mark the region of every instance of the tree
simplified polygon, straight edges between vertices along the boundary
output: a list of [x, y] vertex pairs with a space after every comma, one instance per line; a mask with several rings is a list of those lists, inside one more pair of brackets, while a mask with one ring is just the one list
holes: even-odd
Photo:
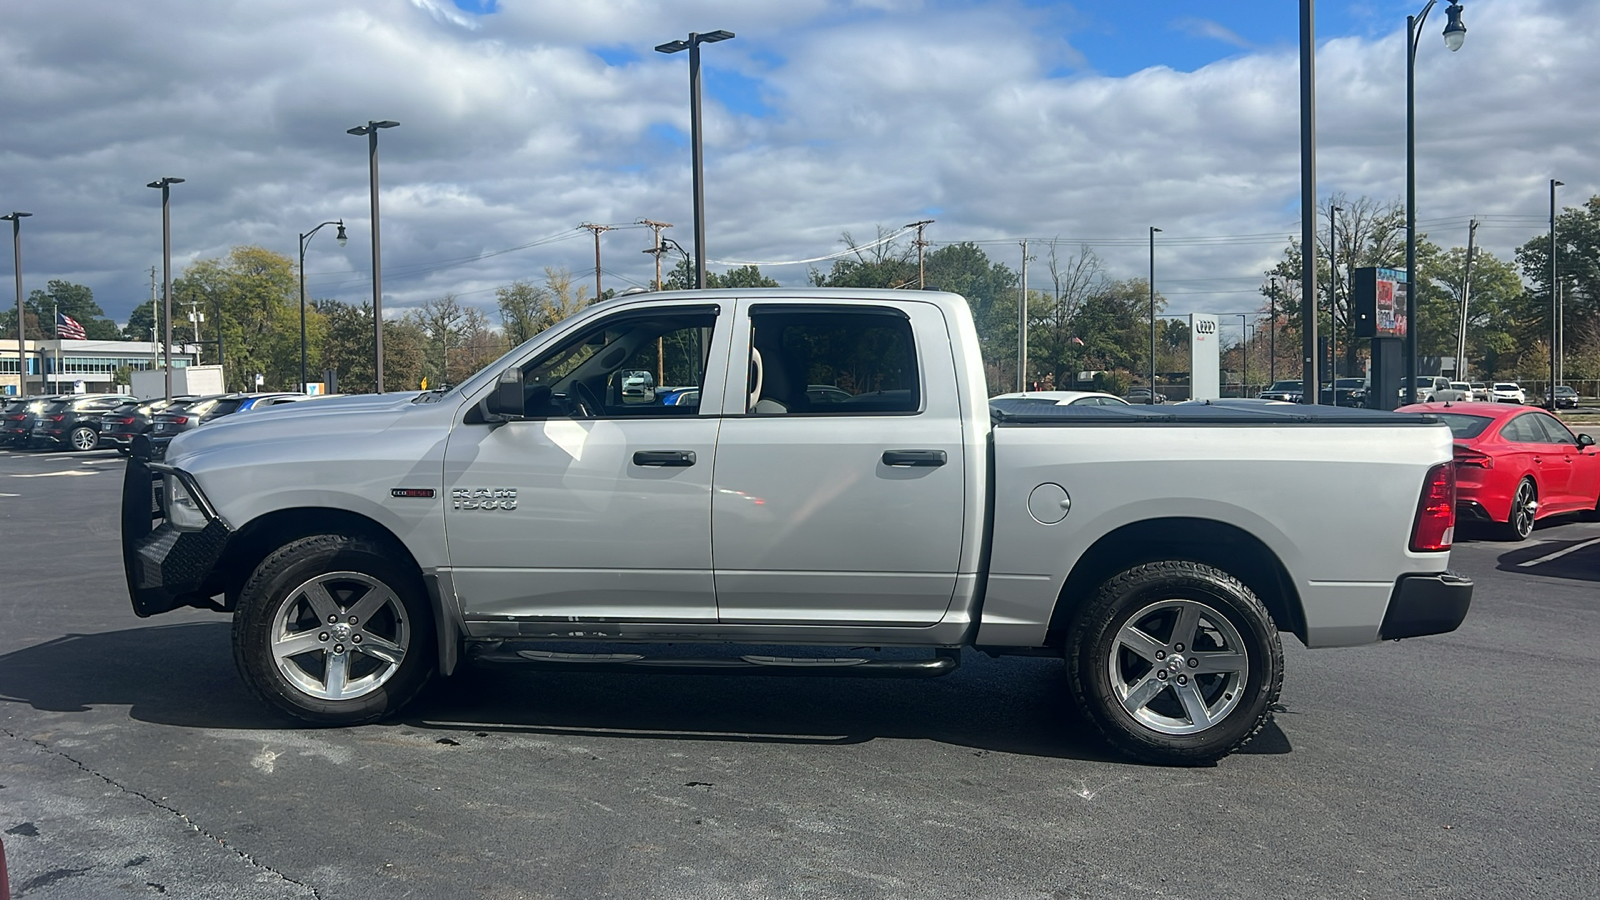
[[[55, 315], [57, 311], [72, 318], [82, 325], [89, 340], [121, 340], [121, 332], [112, 320], [106, 318], [102, 309], [94, 300], [92, 290], [87, 286], [60, 280], [49, 280], [44, 290], [34, 289], [24, 303], [38, 321], [39, 332], [30, 330], [30, 334], [52, 340], [57, 336]], [[15, 316], [14, 312], [10, 318], [14, 328]]]
[[[267, 385], [279, 388], [292, 388], [298, 386], [300, 353], [298, 292], [293, 260], [261, 247], [242, 246], [233, 248], [225, 259], [201, 259], [187, 268], [173, 284], [174, 318], [192, 308], [207, 313], [210, 338], [220, 336], [226, 346], [224, 384], [231, 389], [254, 389], [254, 375], [262, 374]], [[320, 342], [325, 325], [313, 315], [314, 306], [307, 314], [308, 358], [315, 358], [315, 346]]]
[[542, 310], [546, 303], [543, 290], [529, 282], [520, 280], [496, 290], [496, 297], [504, 335], [511, 345], [519, 345], [540, 332], [546, 327]]
[[509, 348], [504, 337], [491, 327], [488, 317], [482, 310], [475, 307], [469, 307], [465, 310], [459, 330], [459, 347], [451, 354], [449, 380], [453, 384], [462, 382], [505, 353]]
[[[1075, 255], [1062, 259], [1055, 242], [1050, 242], [1047, 259], [1048, 288], [1029, 292], [1029, 336], [1030, 376], [1047, 372], [1055, 388], [1066, 388], [1075, 381], [1077, 372], [1085, 368], [1086, 341], [1079, 333], [1082, 327], [1079, 315], [1087, 301], [1107, 285], [1098, 257], [1085, 245]], [[1010, 328], [1014, 341], [1015, 325]]]
[[[711, 271], [706, 273], [706, 288], [743, 288], [780, 287], [779, 282], [762, 274], [757, 265], [744, 265], [721, 274]], [[694, 273], [687, 258], [681, 258], [678, 263], [663, 279], [663, 288], [669, 290], [684, 290], [692, 287]]]
[[[1583, 206], [1562, 210], [1556, 220], [1556, 257], [1563, 339], [1565, 370], [1578, 378], [1583, 371], [1583, 360], [1600, 351], [1593, 343], [1594, 335], [1600, 335], [1600, 196], [1593, 196]], [[1530, 347], [1536, 342], [1550, 342], [1552, 302], [1549, 237], [1547, 233], [1533, 237], [1516, 251], [1517, 262], [1530, 288], [1512, 305], [1516, 336], [1521, 345]], [[1543, 377], [1549, 378], [1547, 354]], [[1579, 370], [1572, 369], [1570, 361], [1579, 361]]]
[[451, 347], [460, 342], [460, 336], [457, 326], [464, 316], [464, 309], [453, 294], [448, 294], [443, 297], [426, 301], [418, 308], [407, 313], [403, 320], [417, 328], [426, 339], [425, 361], [423, 369], [430, 387], [443, 387], [447, 381], [453, 383], [447, 373]]

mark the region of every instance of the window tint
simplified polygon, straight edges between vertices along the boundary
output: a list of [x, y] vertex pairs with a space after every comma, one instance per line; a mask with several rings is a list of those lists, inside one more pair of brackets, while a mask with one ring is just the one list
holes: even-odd
[[1470, 439], [1479, 436], [1493, 420], [1485, 417], [1446, 413], [1437, 415], [1452, 431], [1453, 438], [1460, 440]]
[[1513, 419], [1501, 428], [1501, 437], [1505, 440], [1522, 443], [1546, 443], [1547, 439], [1543, 431], [1539, 426], [1533, 414], [1524, 414]]
[[750, 363], [748, 411], [757, 414], [802, 414], [867, 415], [916, 412], [920, 407], [920, 386], [910, 320], [896, 311], [865, 308], [831, 311], [788, 308], [764, 309], [759, 306], [752, 309], [752, 357]]
[[573, 337], [524, 367], [525, 408], [528, 418], [609, 418], [651, 416], [691, 416], [697, 414], [707, 355], [717, 314], [702, 308], [680, 312], [658, 312], [644, 316], [624, 314], [605, 321]]
[[1546, 443], [1576, 445], [1576, 439], [1564, 425], [1550, 416], [1543, 414], [1533, 414], [1526, 417], [1534, 420], [1536, 425], [1544, 432]]

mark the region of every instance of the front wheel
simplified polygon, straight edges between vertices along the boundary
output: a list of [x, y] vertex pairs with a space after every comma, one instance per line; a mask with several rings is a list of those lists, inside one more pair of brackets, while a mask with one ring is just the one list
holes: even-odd
[[1246, 585], [1219, 569], [1192, 561], [1162, 561], [1135, 566], [1106, 581], [1076, 618], [1068, 636], [1067, 654], [1072, 688], [1077, 705], [1113, 746], [1133, 757], [1158, 764], [1194, 765], [1214, 761], [1245, 745], [1268, 721], [1282, 685], [1283, 657], [1278, 632], [1267, 609]]
[[434, 626], [416, 569], [369, 540], [339, 535], [317, 535], [293, 541], [268, 556], [254, 571], [241, 593], [234, 620], [233, 641], [236, 664], [250, 690], [265, 703], [304, 721], [325, 725], [361, 725], [395, 713], [420, 691], [434, 670]]

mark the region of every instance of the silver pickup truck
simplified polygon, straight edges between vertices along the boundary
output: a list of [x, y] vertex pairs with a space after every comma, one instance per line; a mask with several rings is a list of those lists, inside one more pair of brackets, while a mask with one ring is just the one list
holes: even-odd
[[1245, 744], [1268, 720], [1284, 674], [1280, 630], [1316, 648], [1449, 632], [1466, 616], [1472, 583], [1447, 571], [1455, 508], [1450, 430], [1421, 416], [1298, 406], [1069, 407], [990, 404], [974, 321], [963, 298], [945, 293], [763, 289], [644, 294], [598, 304], [544, 332], [450, 391], [317, 400], [222, 421], [176, 437], [164, 454], [137, 447], [127, 470], [122, 507], [125, 568], [135, 610], [144, 617], [188, 604], [233, 614], [235, 659], [246, 683], [266, 703], [311, 723], [369, 723], [402, 708], [430, 680], [468, 661], [593, 670], [932, 677], [956, 668], [962, 649], [1064, 658], [1076, 703], [1113, 745], [1140, 759], [1185, 765], [1216, 759]]

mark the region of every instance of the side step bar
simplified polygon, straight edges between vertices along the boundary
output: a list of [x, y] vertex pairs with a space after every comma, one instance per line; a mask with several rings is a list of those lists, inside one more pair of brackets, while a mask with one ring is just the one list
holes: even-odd
[[550, 651], [516, 644], [475, 642], [468, 647], [467, 658], [476, 663], [496, 665], [515, 665], [553, 670], [695, 674], [926, 678], [948, 674], [960, 666], [959, 651], [939, 649], [935, 657], [916, 659], [871, 659], [855, 657], [787, 657], [764, 655], [744, 655], [732, 657], [664, 657], [625, 652], [583, 653]]

